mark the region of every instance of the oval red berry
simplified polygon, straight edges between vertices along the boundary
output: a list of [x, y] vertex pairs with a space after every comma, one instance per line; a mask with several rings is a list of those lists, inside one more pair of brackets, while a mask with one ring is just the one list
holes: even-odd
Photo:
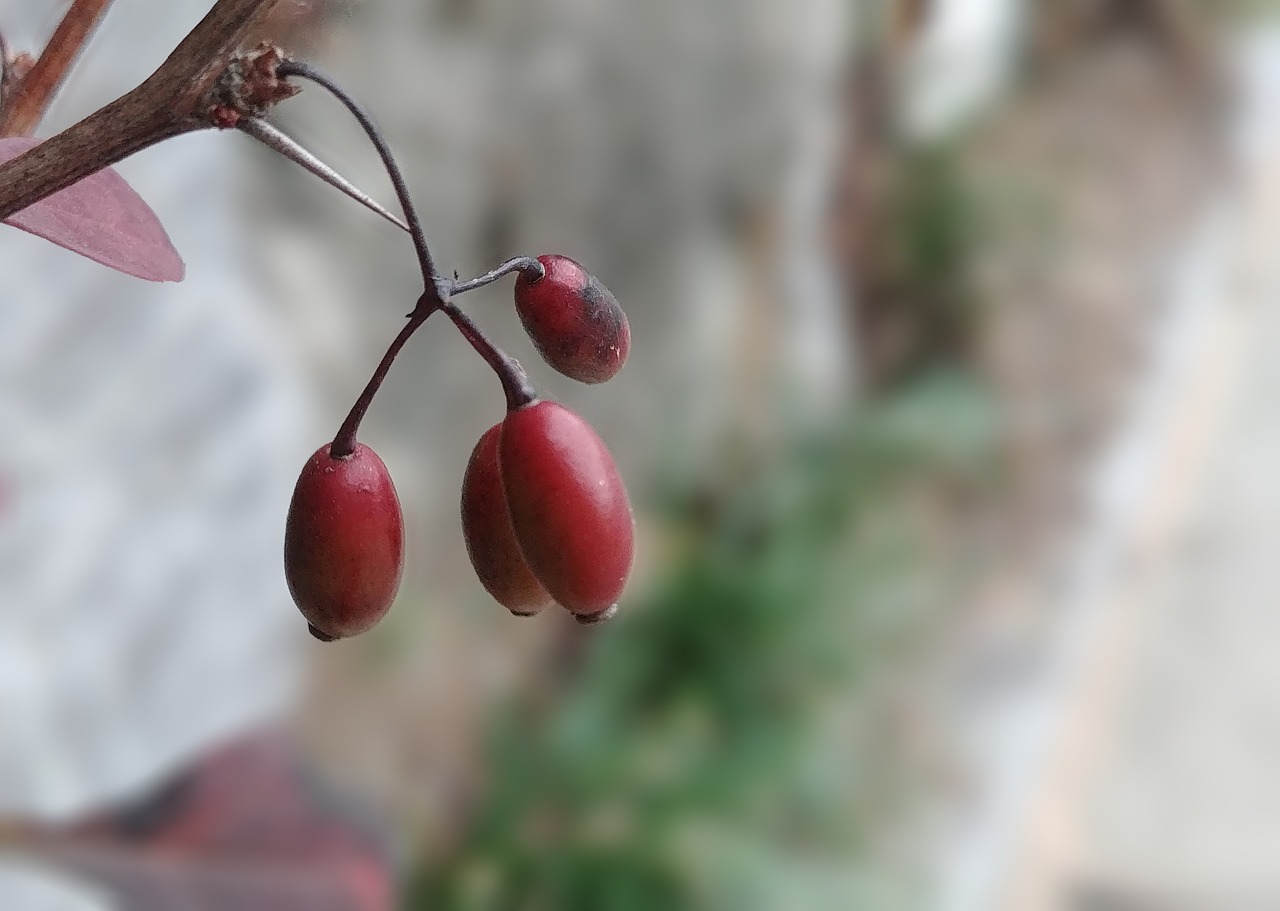
[[540, 583], [555, 601], [579, 616], [597, 615], [615, 606], [624, 588], [634, 557], [634, 520], [625, 487], [605, 444], [586, 421], [568, 409], [553, 402], [537, 401], [509, 413], [503, 424], [499, 445], [500, 472], [515, 536], [524, 559]]
[[545, 255], [538, 258], [546, 273], [540, 278], [532, 279], [523, 272], [518, 276], [515, 289], [515, 306], [522, 323], [537, 350], [547, 363], [559, 372], [581, 382], [594, 384], [609, 380], [621, 370], [629, 354], [630, 330], [627, 317], [613, 294], [597, 279], [571, 258], [557, 255]]
[[349, 457], [330, 459], [328, 443], [316, 451], [301, 471], [288, 512], [284, 549], [286, 578], [291, 595], [319, 639], [338, 639], [362, 633], [376, 624], [387, 613], [398, 591], [404, 565], [404, 523], [399, 499], [385, 464], [370, 448], [358, 443]]

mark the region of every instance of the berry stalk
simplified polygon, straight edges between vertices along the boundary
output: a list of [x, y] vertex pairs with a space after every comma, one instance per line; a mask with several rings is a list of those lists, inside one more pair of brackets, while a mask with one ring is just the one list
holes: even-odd
[[324, 88], [344, 105], [360, 124], [377, 150], [395, 190], [412, 237], [422, 273], [426, 292], [419, 304], [419, 311], [425, 309], [427, 314], [444, 306], [449, 298], [449, 283], [440, 278], [436, 270], [421, 223], [402, 172], [385, 138], [365, 108], [339, 84], [326, 74], [307, 63], [287, 59], [278, 66], [277, 73], [280, 77], [296, 76], [313, 82]]
[[535, 257], [519, 256], [508, 260], [483, 275], [461, 282], [455, 281], [451, 284], [450, 293], [454, 295], [468, 292], [488, 285], [509, 274], [519, 272], [531, 282], [540, 281], [546, 274], [545, 266]]
[[433, 307], [412, 315], [388, 348], [377, 368], [337, 432], [330, 446], [330, 457], [336, 459], [346, 458], [354, 451], [358, 429], [377, 392], [385, 379], [395, 359], [409, 339], [434, 311]]
[[526, 373], [519, 363], [491, 342], [474, 322], [451, 301], [441, 307], [468, 342], [497, 375], [502, 385], [509, 411], [513, 411], [535, 401], [537, 395]]

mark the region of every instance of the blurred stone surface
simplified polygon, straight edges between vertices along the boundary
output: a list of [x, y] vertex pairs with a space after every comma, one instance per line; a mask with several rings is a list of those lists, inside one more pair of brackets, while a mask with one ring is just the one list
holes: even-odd
[[[0, 409], [7, 438], [0, 464], [5, 493], [0, 529], [0, 814], [56, 822], [135, 796], [213, 744], [285, 712], [295, 695], [304, 635], [280, 573], [282, 521], [297, 468], [312, 446], [308, 395], [290, 348], [247, 268], [245, 223], [234, 202], [246, 150], [221, 136], [205, 134], [172, 142], [126, 161], [119, 169], [159, 214], [188, 265], [184, 284], [152, 285], [120, 275], [15, 230], [5, 229], [0, 254]], [[40, 132], [47, 135], [144, 79], [209, 7], [201, 0], [156, 4], [122, 0], [114, 6]], [[13, 47], [39, 49], [64, 5], [0, 1], [0, 23]]]

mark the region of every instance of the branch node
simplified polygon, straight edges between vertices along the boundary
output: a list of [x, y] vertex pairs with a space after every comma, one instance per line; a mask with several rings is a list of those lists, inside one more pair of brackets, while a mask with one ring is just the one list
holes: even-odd
[[278, 68], [285, 58], [281, 48], [268, 42], [262, 42], [252, 50], [234, 55], [208, 92], [203, 108], [208, 121], [219, 129], [235, 128], [243, 118], [261, 118], [274, 105], [297, 94], [301, 90], [279, 75]]

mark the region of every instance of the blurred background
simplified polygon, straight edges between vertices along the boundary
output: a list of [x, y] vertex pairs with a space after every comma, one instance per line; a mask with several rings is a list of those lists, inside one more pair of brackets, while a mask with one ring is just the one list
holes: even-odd
[[[557, 614], [519, 621], [490, 601], [469, 568], [458, 524], [459, 481], [474, 442], [503, 413], [499, 386], [447, 323], [428, 324], [397, 363], [361, 433], [387, 462], [405, 503], [409, 560], [401, 595], [386, 621], [360, 638], [325, 646], [307, 638], [278, 568], [284, 509], [301, 464], [334, 431], [421, 289], [406, 237], [240, 134], [195, 134], [141, 154], [120, 167], [167, 224], [189, 267], [183, 286], [143, 287], [12, 231], [5, 232], [0, 398], [9, 430], [0, 568], [0, 795], [15, 876], [72, 870], [85, 908], [724, 909], [1220, 909], [1280, 907], [1280, 670], [1270, 647], [1280, 629], [1280, 570], [1269, 548], [1280, 532], [1280, 413], [1272, 400], [1280, 322], [1280, 33], [1269, 2], [1164, 0], [284, 0], [266, 32], [334, 74], [374, 111], [406, 171], [438, 263], [467, 277], [515, 254], [567, 253], [612, 288], [632, 319], [632, 360], [608, 387], [578, 387], [536, 362], [501, 283], [466, 298], [466, 306], [546, 392], [589, 418], [614, 452], [638, 510], [638, 563], [617, 620], [588, 630]], [[392, 900], [372, 887], [341, 902], [148, 897], [109, 869], [123, 848], [47, 834], [135, 801], [265, 725], [372, 831], [397, 885]], [[146, 76], [210, 4], [118, 0], [40, 133], [72, 122]], [[273, 113], [272, 121], [386, 204], [393, 199], [370, 147], [332, 100], [309, 88]], [[220, 786], [256, 806], [241, 835], [157, 855], [224, 871], [262, 859], [281, 785], [245, 792], [233, 761]], [[14, 47], [39, 49], [66, 3], [0, 4], [0, 26]], [[102, 391], [119, 365], [131, 376], [123, 392]]]

